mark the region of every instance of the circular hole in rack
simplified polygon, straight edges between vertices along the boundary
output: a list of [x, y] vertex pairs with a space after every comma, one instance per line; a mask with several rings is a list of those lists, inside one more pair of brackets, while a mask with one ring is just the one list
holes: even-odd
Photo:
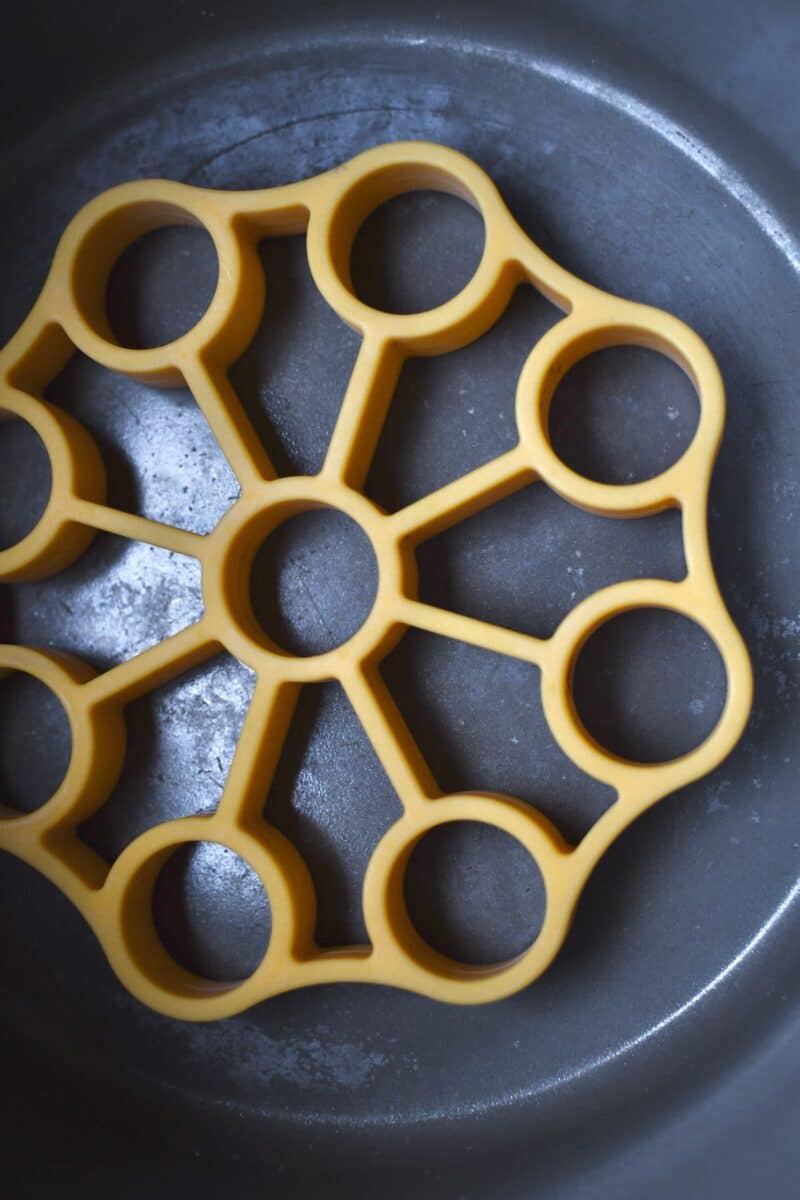
[[350, 271], [354, 289], [360, 300], [378, 310], [394, 314], [410, 314], [430, 310], [446, 302], [463, 289], [475, 273], [482, 256], [485, 236], [483, 220], [479, 212], [459, 197], [434, 190], [404, 192], [386, 201], [367, 216], [356, 235], [351, 254]]
[[573, 695], [577, 713], [588, 733], [607, 750], [623, 759], [640, 763], [662, 763], [679, 757], [695, 749], [715, 728], [725, 703], [727, 684], [724, 663], [712, 639], [698, 624], [681, 614], [662, 608], [639, 608], [611, 618], [592, 634], [578, 656], [573, 676]]
[[20, 814], [35, 811], [48, 801], [58, 789], [68, 769], [72, 747], [72, 739], [69, 719], [58, 697], [43, 682], [24, 672], [12, 670], [0, 676], [0, 802]]
[[694, 386], [682, 368], [661, 352], [638, 346], [614, 346], [595, 351], [576, 363], [560, 382], [552, 398], [549, 414], [549, 434], [554, 451], [573, 471], [596, 482], [619, 485], [642, 482], [660, 474], [680, 458], [692, 440], [699, 418], [699, 404]]
[[545, 914], [545, 888], [539, 868], [525, 847], [507, 832], [484, 822], [465, 820], [440, 824], [422, 836], [410, 854], [405, 873], [405, 899], [411, 921], [422, 938], [438, 952], [466, 965], [488, 966], [513, 959], [528, 949], [539, 933]]
[[378, 567], [371, 543], [358, 524], [339, 510], [329, 508], [315, 508], [291, 517], [271, 532], [255, 555], [250, 578], [250, 592], [253, 611], [264, 632], [285, 650], [302, 657], [324, 653], [346, 642], [362, 625], [372, 609], [377, 589]]
[[5, 414], [0, 409], [0, 551], [15, 545], [34, 529], [46, 509], [51, 494], [52, 476], [49, 456], [44, 443], [34, 429], [27, 421]]
[[106, 289], [106, 303], [109, 322], [121, 346], [136, 349], [149, 349], [174, 341], [196, 325], [210, 304], [217, 286], [218, 262], [213, 240], [206, 230], [195, 225], [169, 225], [145, 233], [124, 250], [112, 268]]
[[216, 842], [200, 841], [179, 846], [169, 857], [159, 873], [153, 892], [152, 907], [154, 925], [164, 947], [176, 962], [187, 970], [207, 980], [229, 983], [240, 982], [254, 973], [267, 952], [271, 926], [269, 902], [258, 876], [248, 863], [228, 847]]

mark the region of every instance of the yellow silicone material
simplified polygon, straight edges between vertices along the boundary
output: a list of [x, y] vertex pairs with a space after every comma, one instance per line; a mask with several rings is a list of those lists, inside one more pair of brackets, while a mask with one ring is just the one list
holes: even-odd
[[[740, 737], [751, 703], [751, 670], [744, 645], [725, 608], [712, 571], [706, 528], [707, 491], [724, 420], [724, 388], [713, 357], [695, 332], [667, 313], [604, 293], [564, 270], [536, 246], [513, 220], [491, 180], [473, 162], [453, 150], [423, 142], [380, 146], [317, 178], [262, 191], [227, 193], [156, 180], [125, 183], [90, 201], [64, 232], [41, 297], [0, 358], [1, 409], [32, 424], [47, 448], [53, 473], [50, 501], [34, 531], [0, 555], [0, 578], [12, 581], [48, 576], [76, 559], [98, 529], [197, 557], [202, 565], [205, 614], [196, 624], [101, 675], [69, 655], [15, 646], [0, 647], [0, 669], [34, 675], [58, 696], [72, 725], [72, 755], [66, 775], [52, 799], [30, 814], [0, 809], [0, 847], [19, 856], [61, 888], [91, 924], [121, 982], [143, 1002], [164, 1013], [194, 1021], [222, 1017], [292, 988], [337, 980], [390, 984], [453, 1003], [478, 1003], [506, 996], [537, 978], [560, 948], [586, 878], [614, 838], [650, 804], [716, 767]], [[681, 510], [688, 575], [679, 582], [640, 578], [608, 587], [575, 606], [549, 639], [540, 639], [429, 606], [416, 598], [416, 545], [538, 478], [572, 503], [602, 515], [635, 517], [675, 506]], [[580, 768], [615, 789], [617, 799], [574, 848], [534, 806], [500, 794], [442, 795], [379, 674], [379, 663], [407, 627], [431, 630], [538, 666], [544, 711], [559, 745]], [[455, 351], [487, 331], [503, 312], [515, 287], [525, 280], [567, 313], [534, 347], [519, 378], [516, 407], [519, 442], [512, 450], [390, 515], [364, 496], [362, 486], [404, 358]], [[321, 949], [315, 945], [316, 894], [305, 861], [263, 812], [270, 783], [302, 683], [333, 679], [341, 682], [403, 805], [403, 814], [378, 843], [364, 878], [363, 911], [371, 945]], [[238, 478], [242, 495], [208, 537], [180, 530], [106, 506], [103, 464], [89, 434], [42, 395], [76, 348], [108, 368], [141, 380], [190, 387]], [[130, 701], [223, 649], [255, 669], [258, 681], [217, 811], [158, 825], [136, 838], [110, 867], [78, 838], [77, 826], [109, 796], [121, 769], [125, 746], [124, 708]], [[260, 238], [305, 232], [312, 277], [328, 303], [363, 339], [323, 467], [317, 476], [278, 479], [228, 380], [227, 369], [251, 340], [262, 313], [265, 284], [256, 247]], [[646, 606], [673, 610], [700, 624], [717, 645], [727, 671], [727, 701], [716, 728], [699, 747], [677, 760], [646, 766], [612, 756], [586, 733], [575, 710], [570, 683], [576, 659], [591, 632], [617, 613]], [[627, 486], [610, 486], [579, 476], [556, 456], [548, 436], [548, 408], [556, 386], [573, 364], [596, 349], [621, 344], [645, 345], [669, 356], [687, 372], [699, 396], [699, 424], [683, 456], [659, 476]], [[414, 929], [404, 901], [404, 867], [418, 839], [438, 824], [465, 819], [495, 825], [520, 841], [539, 865], [546, 891], [545, 919], [533, 944], [516, 958], [487, 967], [465, 966], [433, 950]], [[307, 657], [289, 655], [260, 628], [250, 605], [249, 574], [253, 556], [269, 531], [295, 513], [327, 505], [352, 517], [371, 540], [380, 573], [374, 608], [354, 637], [330, 652]], [[473, 277], [456, 297], [428, 312], [395, 316], [370, 308], [355, 295], [348, 270], [353, 239], [368, 213], [397, 193], [424, 188], [453, 193], [474, 205], [484, 219], [485, 250]], [[257, 874], [271, 903], [272, 928], [265, 957], [250, 978], [225, 984], [196, 977], [173, 960], [157, 935], [152, 916], [153, 883], [172, 850], [197, 841], [216, 841], [239, 853]], [[218, 284], [206, 313], [188, 333], [156, 349], [119, 346], [105, 312], [108, 273], [124, 248], [149, 229], [178, 223], [200, 224], [213, 238], [219, 261]]]

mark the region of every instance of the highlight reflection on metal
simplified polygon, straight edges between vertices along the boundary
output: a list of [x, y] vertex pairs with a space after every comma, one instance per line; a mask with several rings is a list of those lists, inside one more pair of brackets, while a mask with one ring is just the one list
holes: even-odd
[[[198, 622], [153, 648], [99, 675], [73, 656], [15, 646], [0, 647], [0, 670], [28, 672], [54, 691], [71, 720], [72, 753], [65, 779], [49, 801], [30, 815], [0, 809], [0, 846], [24, 859], [59, 886], [89, 921], [121, 981], [147, 1005], [180, 1018], [202, 1020], [230, 1015], [276, 993], [319, 982], [358, 981], [398, 985], [449, 1002], [478, 1003], [507, 995], [540, 975], [561, 946], [585, 880], [613, 839], [650, 804], [714, 768], [736, 743], [750, 711], [751, 675], [747, 652], [718, 594], [705, 530], [709, 481], [724, 422], [724, 389], [715, 361], [693, 330], [660, 310], [614, 297], [576, 278], [543, 253], [516, 224], [488, 176], [453, 150], [425, 143], [399, 143], [376, 148], [317, 178], [263, 191], [227, 193], [156, 180], [124, 184], [94, 199], [75, 217], [60, 242], [48, 280], [27, 320], [0, 356], [1, 409], [30, 423], [47, 447], [52, 471], [51, 498], [38, 524], [20, 543], [0, 552], [0, 578], [10, 581], [48, 576], [76, 560], [99, 529], [198, 558], [203, 572], [204, 615]], [[550, 638], [540, 639], [426, 605], [416, 598], [415, 548], [419, 543], [538, 478], [573, 504], [603, 515], [635, 517], [680, 507], [688, 575], [679, 582], [640, 578], [608, 587], [575, 606]], [[540, 668], [544, 713], [561, 747], [581, 769], [615, 789], [617, 799], [576, 847], [569, 845], [542, 812], [510, 796], [482, 794], [442, 795], [379, 674], [379, 664], [409, 626], [434, 632], [524, 660]], [[567, 314], [533, 347], [518, 380], [516, 407], [519, 442], [512, 450], [395, 513], [387, 514], [363, 494], [363, 485], [404, 358], [456, 350], [486, 332], [500, 318], [516, 286], [527, 280]], [[403, 814], [378, 843], [365, 875], [363, 904], [370, 945], [321, 950], [314, 943], [316, 901], [310, 873], [295, 847], [269, 823], [264, 803], [301, 685], [328, 678], [341, 682], [403, 804]], [[188, 385], [240, 481], [242, 495], [208, 536], [193, 534], [106, 506], [104, 466], [92, 438], [75, 420], [43, 399], [43, 391], [77, 349], [112, 370], [159, 385]], [[254, 669], [258, 681], [221, 800], [214, 814], [163, 823], [138, 836], [110, 867], [78, 838], [78, 825], [107, 799], [123, 766], [126, 704], [223, 648]], [[362, 335], [362, 343], [322, 469], [316, 477], [278, 478], [228, 379], [227, 370], [249, 343], [261, 318], [265, 284], [256, 248], [262, 237], [304, 233], [315, 284], [338, 315]], [[570, 682], [578, 654], [597, 627], [618, 613], [643, 606], [670, 609], [698, 622], [715, 641], [726, 666], [729, 693], [717, 726], [698, 748], [671, 762], [645, 766], [610, 755], [586, 733], [575, 710]], [[548, 436], [548, 409], [558, 383], [575, 363], [597, 349], [620, 344], [646, 345], [675, 359], [694, 383], [701, 407], [696, 434], [682, 457], [657, 477], [629, 485], [606, 485], [578, 475], [556, 456]], [[534, 858], [544, 879], [547, 911], [533, 945], [512, 961], [476, 968], [449, 959], [424, 942], [411, 923], [404, 900], [404, 868], [417, 841], [437, 825], [462, 819], [489, 823], [517, 838]], [[250, 598], [250, 567], [260, 546], [279, 523], [320, 505], [338, 509], [356, 521], [369, 539], [379, 568], [373, 610], [352, 638], [326, 653], [303, 657], [285, 651], [255, 619]], [[376, 311], [357, 298], [348, 271], [353, 240], [369, 212], [394, 195], [422, 187], [451, 192], [474, 204], [484, 218], [485, 246], [479, 266], [462, 292], [433, 310], [401, 315]], [[160, 941], [152, 917], [152, 892], [160, 870], [176, 847], [201, 841], [224, 844], [251, 864], [270, 900], [272, 923], [267, 954], [250, 978], [225, 984], [200, 978], [177, 964]], [[122, 251], [145, 231], [173, 223], [200, 223], [213, 239], [220, 264], [216, 292], [204, 316], [186, 334], [163, 346], [138, 350], [119, 345], [107, 320], [105, 294], [109, 273]]]

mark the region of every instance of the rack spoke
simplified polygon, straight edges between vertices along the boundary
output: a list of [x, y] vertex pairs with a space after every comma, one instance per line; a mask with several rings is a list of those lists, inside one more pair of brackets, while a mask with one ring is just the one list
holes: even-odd
[[342, 481], [355, 488], [360, 488], [366, 478], [393, 394], [402, 363], [402, 355], [396, 347], [382, 339], [366, 337], [362, 343], [336, 423], [327, 452], [322, 474]]
[[110, 701], [121, 704], [126, 704], [167, 682], [185, 671], [206, 661], [222, 648], [203, 619], [193, 624], [138, 655], [98, 675], [82, 686], [86, 698], [95, 703]]
[[235, 821], [243, 827], [260, 821], [300, 691], [300, 686], [280, 679], [259, 679], [252, 697], [220, 802], [215, 814]]
[[479, 512], [537, 479], [537, 475], [527, 462], [523, 450], [518, 446], [394, 513], [388, 519], [399, 537], [410, 537], [416, 542], [422, 541]]
[[210, 369], [199, 359], [186, 364], [183, 369], [184, 379], [207, 420], [225, 456], [243, 488], [276, 477], [276, 472], [225, 371]]
[[528, 662], [541, 668], [545, 665], [549, 652], [549, 641], [415, 600], [403, 598], [396, 614], [398, 620], [413, 628], [463, 642], [492, 652]]
[[440, 793], [440, 789], [376, 666], [353, 665], [341, 674], [340, 681], [382, 765], [404, 808], [409, 809]]
[[67, 505], [67, 515], [80, 524], [88, 526], [97, 530], [155, 546], [180, 554], [201, 559], [204, 546], [204, 536], [161, 523], [152, 519], [133, 514], [98, 503], [74, 497]]

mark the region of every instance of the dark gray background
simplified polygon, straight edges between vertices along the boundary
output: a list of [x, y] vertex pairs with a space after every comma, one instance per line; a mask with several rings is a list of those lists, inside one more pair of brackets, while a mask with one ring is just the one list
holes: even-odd
[[[795, 1195], [798, 1179], [797, 886], [800, 845], [796, 757], [798, 658], [796, 386], [800, 377], [797, 199], [800, 121], [795, 100], [800, 14], [794, 4], [516, 5], [342, 9], [168, 3], [119, 8], [28, 5], [1, 49], [7, 118], [0, 199], [1, 337], [10, 336], [37, 294], [59, 233], [77, 207], [101, 189], [126, 178], [157, 174], [215, 187], [269, 186], [317, 172], [376, 142], [418, 136], [460, 147], [488, 169], [532, 237], [567, 266], [605, 288], [676, 311], [707, 339], [729, 384], [729, 419], [709, 516], [723, 594], [754, 653], [757, 701], [746, 738], [723, 768], [647, 813], [612, 849], [589, 885], [565, 949], [546, 977], [522, 994], [490, 1007], [458, 1010], [386, 990], [337, 986], [278, 998], [226, 1023], [192, 1027], [151, 1014], [121, 990], [80, 918], [41, 878], [11, 858], [2, 858], [0, 972], [7, 1069], [9, 1162], [20, 1162], [19, 1194], [132, 1194], [311, 1194], [570, 1197]], [[629, 523], [590, 518], [535, 486], [432, 542], [419, 553], [423, 598], [543, 635], [591, 589], [636, 574], [679, 575], [683, 566], [675, 514]], [[611, 798], [561, 756], [543, 724], [534, 670], [429, 636], [410, 634], [392, 654], [385, 673], [442, 786], [506, 790], [540, 806], [577, 837]], [[468, 350], [405, 368], [367, 492], [392, 509], [512, 445], [512, 386], [527, 349], [558, 314], [531, 292], [520, 292], [495, 332]], [[359, 884], [370, 849], [396, 813], [396, 801], [341, 693], [329, 685], [306, 691], [269, 803], [269, 814], [307, 854], [321, 899], [320, 941], [360, 937]], [[113, 502], [201, 531], [211, 528], [235, 495], [235, 483], [189, 395], [144, 388], [76, 358], [48, 392], [93, 429], [111, 468]], [[116, 793], [83, 832], [109, 858], [153, 822], [215, 805], [253, 683], [247, 671], [224, 657], [131, 707], [129, 759]], [[100, 537], [81, 562], [53, 582], [3, 590], [4, 638], [71, 649], [103, 668], [195, 619], [201, 607], [197, 566], [159, 551]], [[312, 291], [297, 241], [264, 247], [270, 293], [264, 326], [231, 375], [282, 470], [317, 469], [357, 343]], [[586, 721], [607, 744], [646, 759], [677, 753], [710, 729], [725, 689], [713, 651], [690, 625], [639, 617], [586, 652], [579, 697]], [[662, 467], [691, 435], [694, 402], [680, 375], [648, 355], [619, 352], [576, 371], [556, 401], [553, 435], [561, 453], [585, 471], [620, 482]], [[513, 845], [470, 831], [426, 848], [409, 894], [423, 931], [454, 952], [480, 957], [512, 950], [535, 924], [538, 889]], [[457, 203], [420, 199], [375, 218], [356, 250], [359, 288], [378, 303], [415, 306], [449, 295], [471, 272], [481, 229]], [[161, 889], [165, 940], [196, 967], [224, 976], [251, 968], [263, 942], [263, 898], [237, 860], [204, 849], [173, 866]], [[282, 539], [256, 587], [287, 640], [340, 635], [370, 589], [347, 593], [355, 549], [337, 522], [318, 518], [302, 540]], [[161, 235], [121, 264], [111, 291], [122, 335], [157, 341], [194, 320], [213, 285], [214, 265], [200, 234]], [[7, 799], [23, 808], [43, 799], [65, 761], [57, 709], [16, 680], [0, 688], [2, 780]], [[13, 542], [47, 492], [47, 468], [23, 429], [0, 430], [2, 535]]]

